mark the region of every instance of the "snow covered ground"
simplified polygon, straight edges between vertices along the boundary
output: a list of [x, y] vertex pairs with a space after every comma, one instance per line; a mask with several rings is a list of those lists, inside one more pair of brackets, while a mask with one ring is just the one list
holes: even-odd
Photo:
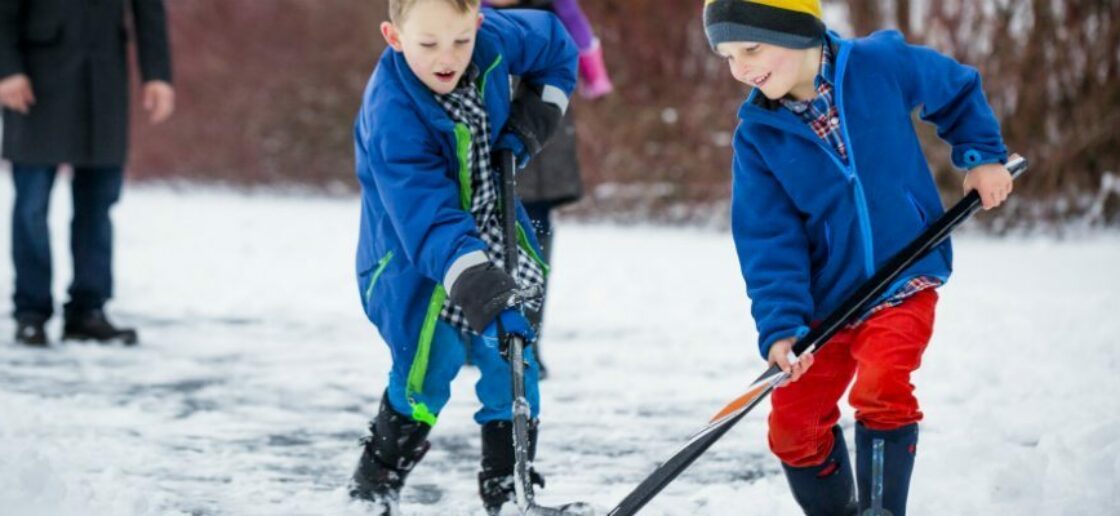
[[[13, 515], [250, 514], [364, 514], [343, 491], [388, 369], [388, 354], [360, 310], [351, 267], [358, 211], [357, 200], [285, 195], [242, 195], [217, 189], [130, 187], [116, 212], [118, 292], [109, 314], [141, 329], [142, 346], [132, 349], [71, 344], [35, 351], [11, 344], [12, 323], [0, 317], [0, 512]], [[915, 382], [927, 416], [911, 499], [911, 514], [1120, 514], [1120, 236], [1107, 234], [1063, 241], [1041, 238], [957, 238], [957, 276], [943, 291], [935, 337]], [[538, 467], [549, 478], [544, 503], [586, 499], [605, 512], [725, 403], [734, 398], [763, 368], [729, 235], [711, 230], [560, 224], [544, 354], [554, 374], [544, 385], [544, 417]], [[765, 443], [766, 405], [747, 418], [647, 507], [646, 514], [796, 514], [794, 502]], [[433, 434], [433, 450], [415, 472], [404, 495], [408, 514], [479, 514], [474, 477], [479, 443], [473, 421], [475, 369], [463, 369], [454, 396]], [[64, 180], [57, 189], [52, 212], [59, 302], [70, 274], [67, 249], [68, 187]], [[0, 251], [8, 261], [9, 230], [6, 213], [0, 232]], [[10, 266], [0, 267], [5, 298], [12, 283]], [[10, 180], [0, 179], [0, 197], [11, 198]], [[61, 330], [57, 319], [49, 329], [55, 339]]]

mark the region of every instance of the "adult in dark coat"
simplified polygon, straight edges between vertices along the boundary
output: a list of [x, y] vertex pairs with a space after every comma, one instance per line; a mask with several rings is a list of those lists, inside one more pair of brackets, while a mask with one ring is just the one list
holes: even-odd
[[48, 200], [60, 164], [70, 164], [74, 171], [72, 187], [74, 204], [71, 238], [74, 272], [64, 313], [64, 339], [136, 342], [135, 330], [113, 326], [104, 315], [103, 306], [112, 296], [112, 228], [109, 212], [120, 196], [128, 139], [129, 103], [127, 43], [135, 35], [142, 78], [142, 101], [152, 123], [163, 122], [174, 109], [170, 56], [163, 0], [0, 0], [0, 102], [3, 106], [3, 158], [11, 161], [16, 195], [12, 228], [12, 247], [16, 281], [14, 296], [17, 341], [29, 345], [46, 345], [45, 323], [54, 312], [50, 242], [47, 223]]
[[[583, 192], [580, 164], [578, 158], [576, 132], [573, 117], [574, 110], [569, 108], [562, 125], [547, 143], [537, 157], [529, 163], [528, 167], [518, 173], [518, 193], [533, 224], [546, 261], [550, 262], [553, 239], [552, 210], [579, 200]], [[496, 8], [530, 8], [557, 11], [553, 0], [487, 0], [487, 4]], [[565, 12], [570, 16], [561, 18], [571, 33], [568, 23], [579, 22], [586, 26], [580, 29], [589, 37], [589, 27], [581, 11], [576, 19], [571, 19], [573, 12]], [[597, 90], [590, 90], [581, 86], [581, 93], [590, 100], [610, 92], [601, 81]], [[543, 322], [544, 302], [539, 311], [528, 313], [531, 323], [540, 328]], [[542, 380], [549, 370], [542, 360], [539, 338], [535, 345]], [[581, 48], [581, 81], [587, 81], [586, 68], [583, 63], [585, 51]], [[588, 50], [593, 53], [598, 52], [598, 41], [594, 40], [595, 47]]]

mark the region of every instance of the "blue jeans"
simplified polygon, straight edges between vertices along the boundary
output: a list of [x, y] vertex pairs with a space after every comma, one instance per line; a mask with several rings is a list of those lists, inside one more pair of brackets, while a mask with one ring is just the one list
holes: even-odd
[[[69, 300], [65, 308], [66, 315], [78, 314], [102, 308], [105, 302], [112, 297], [112, 225], [109, 214], [110, 209], [119, 199], [123, 183], [123, 169], [118, 166], [103, 167], [75, 167], [72, 186], [73, 210], [70, 239], [74, 270], [73, 280], [68, 291]], [[16, 317], [36, 317], [49, 318], [53, 313], [51, 248], [47, 216], [51, 191], [57, 174], [57, 165], [31, 165], [14, 163], [11, 169], [16, 191], [12, 223], [12, 252], [15, 269], [15, 291], [13, 297]]]
[[[430, 349], [427, 373], [424, 378], [422, 393], [414, 393], [417, 402], [424, 403], [433, 413], [438, 414], [449, 400], [451, 383], [465, 362], [468, 348], [473, 362], [479, 368], [481, 376], [476, 385], [476, 394], [483, 407], [475, 413], [474, 419], [480, 425], [490, 421], [512, 421], [512, 388], [510, 364], [502, 356], [496, 344], [490, 343], [476, 335], [468, 335], [469, 345], [464, 346], [463, 337], [456, 329], [441, 321], [436, 326]], [[394, 363], [389, 376], [388, 396], [392, 408], [400, 414], [412, 414], [406, 395], [406, 383], [412, 360], [407, 363]], [[525, 368], [525, 382], [526, 398], [530, 405], [532, 418], [537, 418], [539, 413], [539, 369], [532, 345], [523, 353], [529, 366]]]

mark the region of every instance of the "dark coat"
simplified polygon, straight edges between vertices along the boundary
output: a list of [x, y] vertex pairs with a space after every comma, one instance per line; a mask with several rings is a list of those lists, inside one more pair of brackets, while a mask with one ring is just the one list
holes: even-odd
[[[548, 141], [540, 154], [530, 161], [529, 165], [518, 174], [517, 187], [519, 197], [526, 203], [547, 203], [557, 206], [576, 201], [582, 196], [583, 188], [578, 152], [577, 134], [570, 108], [562, 124]], [[553, 0], [523, 0], [513, 7], [551, 10]]]
[[22, 73], [29, 77], [36, 101], [27, 115], [4, 109], [3, 157], [14, 162], [29, 164], [124, 165], [127, 151], [129, 111], [126, 14], [130, 13], [138, 49], [142, 80], [171, 80], [171, 65], [163, 0], [0, 0], [0, 78]]
[[517, 182], [518, 196], [525, 202], [546, 202], [557, 206], [578, 200], [582, 194], [581, 168], [578, 159], [576, 130], [570, 108], [562, 123], [546, 144], [539, 155], [532, 159], [526, 168], [518, 173]]

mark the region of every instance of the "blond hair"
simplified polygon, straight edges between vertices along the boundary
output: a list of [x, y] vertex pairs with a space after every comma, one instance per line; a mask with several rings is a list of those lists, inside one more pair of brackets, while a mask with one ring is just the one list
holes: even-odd
[[389, 0], [389, 17], [392, 22], [398, 24], [403, 22], [405, 17], [412, 8], [418, 3], [422, 1], [439, 1], [454, 7], [458, 12], [467, 13], [473, 9], [477, 9], [480, 4], [480, 0]]

